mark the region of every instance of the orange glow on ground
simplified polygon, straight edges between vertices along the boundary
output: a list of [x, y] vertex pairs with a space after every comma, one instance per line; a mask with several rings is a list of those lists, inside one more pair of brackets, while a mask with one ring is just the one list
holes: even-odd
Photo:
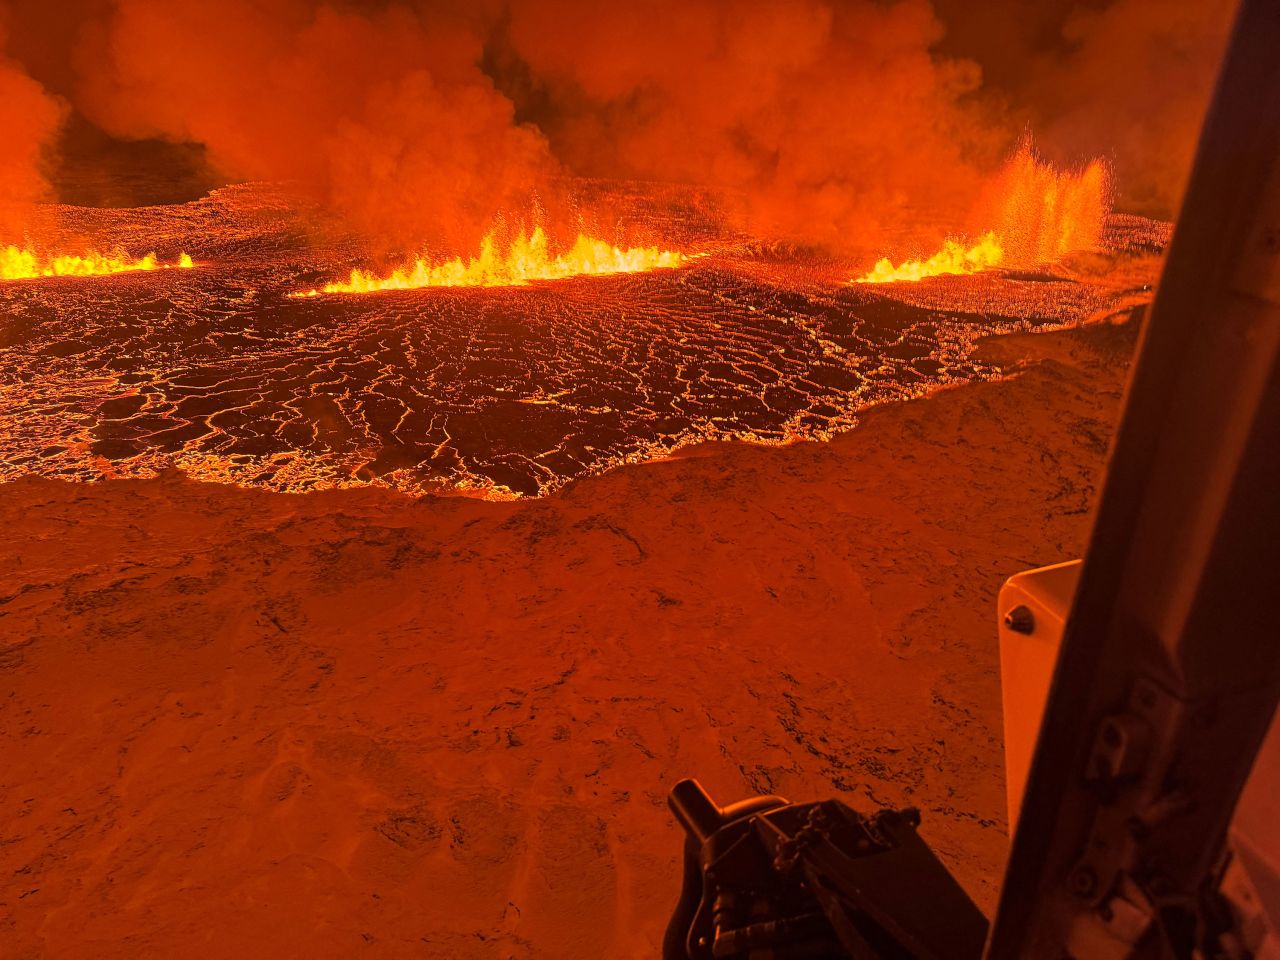
[[175, 269], [192, 269], [194, 264], [190, 256], [183, 252], [176, 263], [161, 263], [153, 252], [137, 260], [120, 251], [107, 255], [93, 251], [80, 255], [65, 255], [46, 259], [29, 250], [11, 245], [0, 249], [0, 280], [20, 280], [53, 277], [77, 277], [100, 276], [129, 272]]
[[484, 287], [519, 286], [540, 280], [557, 280], [576, 276], [633, 273], [678, 267], [689, 258], [684, 254], [652, 247], [620, 248], [584, 235], [579, 235], [573, 247], [563, 253], [552, 255], [546, 233], [539, 227], [529, 236], [522, 233], [502, 254], [492, 233], [484, 239], [478, 256], [465, 261], [460, 257], [439, 264], [421, 257], [386, 276], [379, 276], [368, 270], [352, 270], [348, 281], [330, 283], [319, 289], [293, 294], [297, 297], [314, 297], [323, 294], [361, 294], [390, 290], [407, 290], [434, 287]]
[[1079, 171], [1063, 171], [1038, 158], [1029, 140], [1025, 141], [1007, 163], [980, 206], [982, 222], [992, 225], [976, 244], [968, 245], [961, 239], [949, 238], [939, 252], [925, 260], [906, 261], [895, 267], [889, 258], [879, 260], [870, 272], [857, 279], [856, 283], [882, 283], [919, 280], [940, 275], [970, 274], [1000, 266], [1029, 267], [1053, 263], [1073, 253], [1097, 249], [1101, 244], [1103, 224], [1110, 209], [1110, 177], [1105, 163], [1097, 159]]

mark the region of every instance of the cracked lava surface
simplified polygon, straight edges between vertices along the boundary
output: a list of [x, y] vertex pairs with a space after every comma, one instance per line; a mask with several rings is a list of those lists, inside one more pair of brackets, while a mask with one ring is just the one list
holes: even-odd
[[263, 185], [227, 187], [191, 204], [123, 210], [60, 209], [66, 229], [167, 255], [190, 251], [197, 270], [0, 283], [0, 482], [28, 474], [83, 480], [150, 476], [176, 466], [192, 477], [284, 491], [377, 484], [411, 494], [466, 492], [492, 497], [541, 495], [624, 463], [659, 459], [702, 439], [733, 439], [769, 443], [824, 439], [853, 425], [864, 408], [954, 383], [999, 377], [1001, 368], [975, 358], [973, 344], [982, 335], [1059, 326], [1118, 311], [1146, 298], [1168, 227], [1133, 217], [1113, 217], [1107, 233], [1114, 250], [1101, 276], [999, 272], [867, 288], [842, 282], [849, 269], [794, 254], [761, 253], [758, 245], [722, 233], [692, 205], [642, 195], [634, 215], [654, 234], [700, 257], [677, 269], [490, 289], [436, 289], [305, 299], [288, 296], [349, 272], [360, 256], [350, 240], [316, 240], [282, 197]]

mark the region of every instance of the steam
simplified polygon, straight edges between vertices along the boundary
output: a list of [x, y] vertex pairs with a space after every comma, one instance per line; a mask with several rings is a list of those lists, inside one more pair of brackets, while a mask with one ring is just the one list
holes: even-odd
[[45, 172], [47, 153], [55, 139], [64, 115], [64, 105], [27, 74], [21, 65], [5, 55], [7, 37], [4, 8], [0, 6], [0, 132], [0, 215], [0, 246], [19, 241], [28, 225], [35, 203], [48, 197], [50, 188]]

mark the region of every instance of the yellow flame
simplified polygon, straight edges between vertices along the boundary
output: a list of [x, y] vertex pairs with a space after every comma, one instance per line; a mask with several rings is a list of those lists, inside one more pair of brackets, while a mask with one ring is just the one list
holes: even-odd
[[855, 282], [861, 283], [888, 283], [902, 281], [916, 281], [932, 276], [970, 274], [999, 265], [1003, 261], [1004, 252], [1001, 240], [994, 232], [989, 232], [975, 245], [967, 248], [958, 240], [948, 239], [940, 251], [927, 260], [906, 261], [896, 266], [887, 258], [880, 259], [870, 272]]
[[538, 280], [553, 280], [582, 275], [602, 275], [639, 272], [678, 267], [689, 258], [683, 254], [652, 247], [619, 248], [585, 235], [579, 235], [573, 247], [567, 252], [552, 256], [545, 231], [537, 227], [529, 237], [521, 233], [502, 255], [493, 234], [484, 237], [479, 255], [464, 262], [461, 258], [434, 264], [422, 257], [382, 278], [367, 270], [352, 270], [348, 281], [329, 283], [321, 289], [292, 294], [296, 297], [314, 297], [323, 294], [359, 294], [390, 290], [406, 290], [430, 287], [474, 287], [519, 286]]
[[80, 277], [109, 275], [126, 272], [177, 269], [192, 269], [194, 264], [190, 256], [183, 252], [176, 263], [161, 263], [153, 252], [139, 259], [134, 259], [120, 251], [109, 255], [93, 251], [80, 255], [67, 255], [46, 259], [29, 250], [10, 245], [0, 249], [0, 280], [20, 280], [50, 277]]

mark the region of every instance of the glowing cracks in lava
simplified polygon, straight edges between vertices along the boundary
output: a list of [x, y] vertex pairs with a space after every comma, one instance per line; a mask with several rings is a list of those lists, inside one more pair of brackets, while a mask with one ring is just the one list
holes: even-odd
[[975, 245], [967, 248], [958, 240], [948, 239], [940, 251], [927, 260], [906, 261], [895, 267], [888, 258], [880, 259], [869, 273], [854, 282], [860, 283], [888, 283], [902, 281], [916, 281], [933, 276], [970, 274], [999, 265], [1003, 261], [1004, 251], [1001, 239], [993, 232], [989, 232]]
[[0, 280], [21, 280], [54, 277], [80, 277], [103, 276], [129, 272], [144, 272], [174, 269], [194, 269], [194, 263], [189, 255], [182, 253], [176, 263], [161, 263], [153, 252], [139, 259], [134, 259], [120, 251], [107, 255], [92, 251], [82, 255], [67, 255], [44, 259], [30, 250], [9, 246], [0, 248]]
[[552, 256], [545, 231], [537, 227], [530, 236], [522, 233], [502, 254], [492, 233], [484, 239], [478, 256], [465, 261], [460, 258], [435, 264], [421, 257], [381, 278], [370, 271], [353, 270], [348, 281], [330, 283], [320, 289], [291, 294], [295, 297], [314, 297], [323, 294], [360, 294], [390, 290], [408, 290], [432, 287], [493, 287], [526, 285], [533, 281], [563, 279], [576, 276], [633, 273], [678, 267], [690, 258], [683, 254], [651, 247], [620, 248], [582, 234], [568, 251]]

